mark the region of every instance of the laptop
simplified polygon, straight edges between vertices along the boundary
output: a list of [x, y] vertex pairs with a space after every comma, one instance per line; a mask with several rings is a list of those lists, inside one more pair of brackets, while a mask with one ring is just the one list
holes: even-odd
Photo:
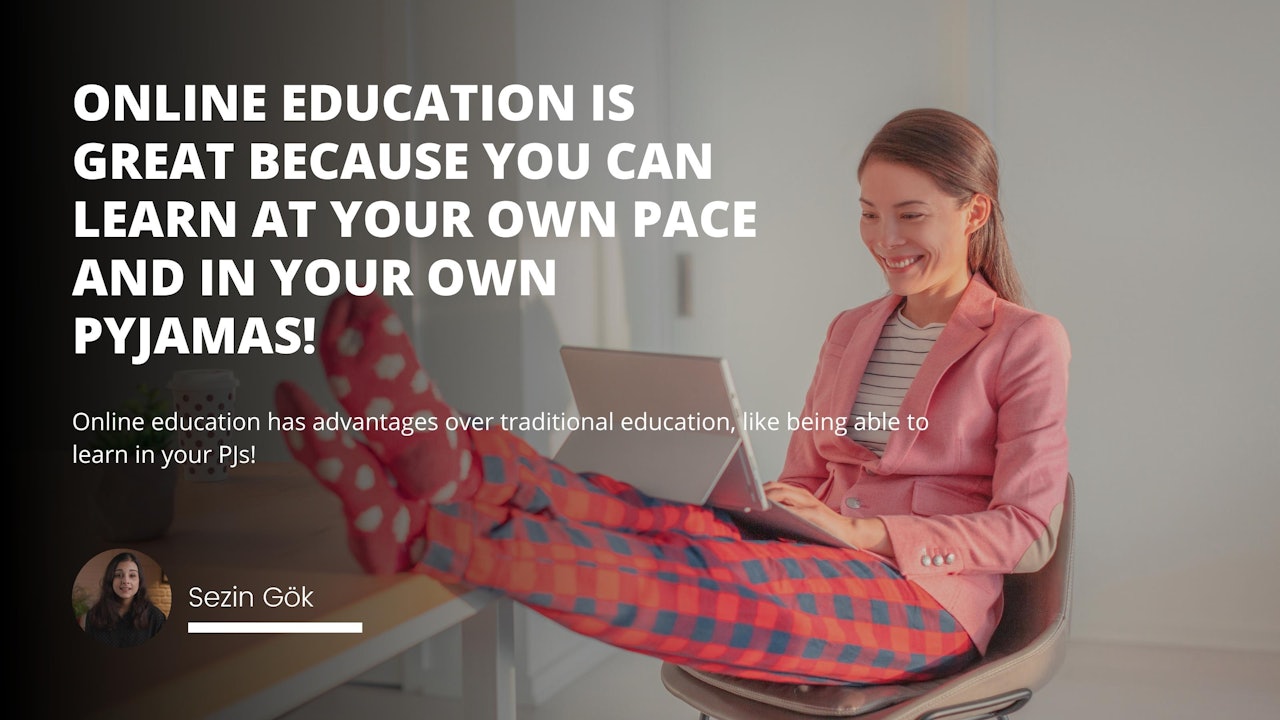
[[742, 419], [742, 411], [726, 358], [563, 346], [561, 355], [580, 420], [553, 459], [576, 472], [596, 472], [623, 481], [651, 496], [679, 502], [711, 506], [728, 512], [747, 537], [784, 538], [848, 548], [847, 544], [791, 510], [768, 500]]

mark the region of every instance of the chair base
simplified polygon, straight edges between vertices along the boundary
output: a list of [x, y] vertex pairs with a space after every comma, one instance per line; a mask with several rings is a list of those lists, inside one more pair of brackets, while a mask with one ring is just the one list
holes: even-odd
[[[1024, 707], [1031, 700], [1032, 692], [1026, 688], [989, 698], [937, 709], [920, 716], [919, 720], [1008, 720], [1008, 716]], [[699, 720], [717, 720], [700, 711]]]
[[[919, 720], [950, 720], [963, 718], [965, 720], [1007, 720], [1008, 716], [1025, 706], [1030, 701], [1032, 694], [1031, 690], [1025, 688], [1000, 695], [938, 709], [921, 716]], [[971, 714], [975, 712], [983, 713], [977, 715]]]

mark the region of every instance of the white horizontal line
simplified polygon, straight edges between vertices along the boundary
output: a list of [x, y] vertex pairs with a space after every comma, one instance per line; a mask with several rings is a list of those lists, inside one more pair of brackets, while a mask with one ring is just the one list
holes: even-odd
[[256, 634], [273, 633], [296, 634], [363, 634], [363, 622], [229, 622], [188, 622], [187, 633], [192, 634]]

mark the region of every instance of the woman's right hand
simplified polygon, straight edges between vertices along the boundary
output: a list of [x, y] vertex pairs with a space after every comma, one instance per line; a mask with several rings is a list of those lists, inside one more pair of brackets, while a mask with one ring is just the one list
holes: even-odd
[[805, 489], [786, 483], [776, 481], [764, 484], [765, 495], [769, 500], [790, 509], [794, 512], [852, 547], [871, 551], [886, 557], [892, 557], [893, 549], [884, 523], [878, 518], [846, 518]]

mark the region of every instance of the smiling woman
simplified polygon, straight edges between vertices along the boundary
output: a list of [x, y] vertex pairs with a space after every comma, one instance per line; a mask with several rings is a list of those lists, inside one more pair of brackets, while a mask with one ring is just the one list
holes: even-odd
[[[845, 543], [832, 546], [749, 538], [726, 516], [712, 509], [651, 497], [618, 480], [547, 459], [503, 426], [414, 433], [365, 432], [366, 442], [308, 427], [286, 434], [287, 447], [344, 505], [351, 549], [369, 572], [421, 571], [441, 580], [495, 590], [582, 634], [700, 670], [789, 683], [879, 683], [929, 679], [955, 672], [986, 650], [1002, 610], [1003, 574], [1037, 570], [1053, 551], [1067, 485], [1066, 336], [1057, 321], [1024, 308], [999, 225], [994, 153], [981, 129], [941, 109], [899, 114], [875, 136], [860, 164], [863, 238], [890, 286], [889, 295], [840, 314], [831, 324], [800, 418], [849, 418], [848, 422], [796, 423], [781, 476], [765, 488], [769, 498]], [[344, 296], [332, 303], [316, 346], [331, 384], [349, 415], [364, 415], [372, 404], [389, 414], [460, 417], [420, 366], [404, 325], [378, 296]], [[282, 383], [275, 398], [280, 416], [315, 416], [320, 407], [294, 383]]]
[[[886, 124], [866, 147], [858, 168], [863, 208], [861, 228], [863, 241], [883, 268], [892, 291], [908, 297], [908, 318], [927, 307], [944, 323], [968, 279], [976, 272], [981, 273], [1000, 298], [1019, 305], [1023, 303], [1023, 289], [1008, 249], [998, 197], [999, 173], [995, 149], [980, 128], [962, 117], [939, 109], [917, 109], [903, 112]], [[928, 261], [923, 267], [913, 267], [921, 258]], [[924, 290], [921, 299], [912, 295]]]
[[147, 582], [139, 555], [128, 550], [115, 554], [105, 567], [99, 586], [97, 599], [80, 620], [82, 627], [89, 636], [110, 647], [130, 647], [142, 644], [157, 634], [166, 622], [166, 616], [150, 599]]
[[902, 314], [918, 325], [946, 321], [972, 275], [967, 259], [967, 238], [988, 220], [992, 205], [991, 197], [975, 193], [965, 200], [957, 200], [944, 193], [927, 173], [908, 166], [874, 158], [864, 168], [861, 177], [863, 207], [861, 224], [862, 240], [882, 269], [892, 291], [907, 298]]

